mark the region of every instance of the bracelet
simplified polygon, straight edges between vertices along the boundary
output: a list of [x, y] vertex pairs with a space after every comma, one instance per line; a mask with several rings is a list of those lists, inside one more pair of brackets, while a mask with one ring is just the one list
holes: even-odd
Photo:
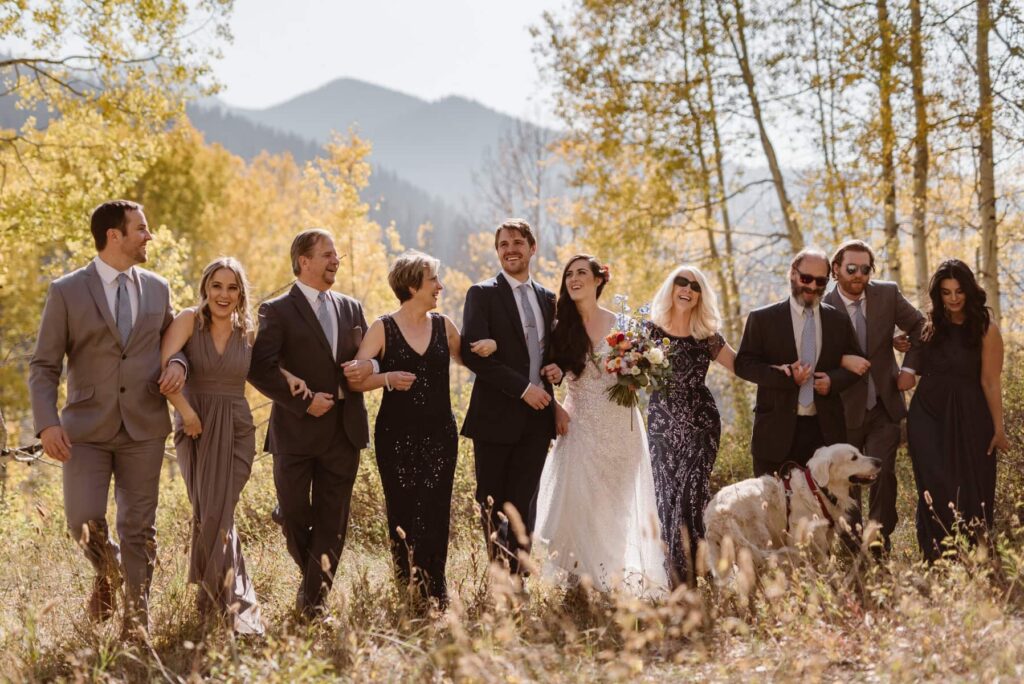
[[386, 372], [384, 375], [384, 382], [385, 386], [388, 391], [392, 391], [393, 389], [389, 381], [389, 373], [391, 372]]

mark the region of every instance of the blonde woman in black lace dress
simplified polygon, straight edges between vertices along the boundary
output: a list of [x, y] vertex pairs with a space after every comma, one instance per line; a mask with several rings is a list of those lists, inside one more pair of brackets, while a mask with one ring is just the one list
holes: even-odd
[[720, 334], [721, 319], [715, 294], [709, 287], [705, 275], [696, 267], [685, 265], [672, 270], [652, 301], [651, 322], [653, 334], [669, 339], [672, 377], [666, 389], [653, 393], [648, 410], [648, 430], [656, 496], [663, 537], [668, 549], [667, 558], [669, 575], [675, 585], [693, 577], [693, 561], [698, 540], [704, 536], [703, 511], [710, 497], [709, 478], [717, 456], [721, 431], [721, 420], [713, 395], [704, 381], [712, 360], [732, 372], [735, 352]]

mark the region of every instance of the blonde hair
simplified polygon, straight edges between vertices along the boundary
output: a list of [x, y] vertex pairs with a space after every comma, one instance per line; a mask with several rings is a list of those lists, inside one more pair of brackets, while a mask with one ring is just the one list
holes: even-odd
[[435, 274], [439, 274], [440, 260], [421, 252], [414, 250], [409, 250], [396, 258], [388, 274], [388, 284], [400, 302], [403, 303], [412, 297], [411, 288], [421, 289], [423, 282], [424, 276], [429, 268]]
[[205, 267], [202, 274], [199, 287], [199, 302], [197, 308], [196, 325], [200, 329], [212, 322], [210, 313], [208, 291], [208, 285], [214, 274], [221, 269], [226, 269], [233, 272], [239, 287], [239, 299], [235, 310], [232, 314], [232, 324], [246, 334], [250, 333], [253, 329], [249, 300], [249, 284], [244, 269], [239, 261], [233, 257], [223, 256], [216, 258]]
[[691, 329], [694, 338], [699, 340], [708, 338], [721, 330], [722, 320], [716, 296], [708, 284], [707, 278], [701, 270], [692, 265], [684, 264], [674, 269], [663, 282], [654, 297], [651, 306], [651, 321], [663, 329], [667, 329], [670, 325], [673, 302], [672, 294], [675, 278], [685, 272], [691, 273], [701, 288], [698, 306], [691, 317]]

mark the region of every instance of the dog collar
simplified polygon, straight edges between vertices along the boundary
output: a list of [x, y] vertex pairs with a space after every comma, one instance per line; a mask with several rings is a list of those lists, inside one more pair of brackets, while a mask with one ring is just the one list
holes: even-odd
[[793, 469], [797, 469], [803, 472], [809, 488], [814, 495], [818, 503], [823, 516], [828, 523], [830, 527], [834, 527], [835, 523], [826, 506], [822, 498], [822, 493], [834, 505], [838, 505], [838, 499], [824, 487], [819, 487], [808, 469], [799, 466], [795, 466], [783, 477], [781, 477], [785, 489], [786, 511], [786, 529], [787, 535], [790, 531], [791, 502], [792, 492], [792, 488], [790, 480]]

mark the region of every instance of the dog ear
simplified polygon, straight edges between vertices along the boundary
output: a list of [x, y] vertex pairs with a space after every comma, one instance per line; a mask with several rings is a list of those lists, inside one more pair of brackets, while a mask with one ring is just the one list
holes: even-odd
[[817, 485], [824, 488], [828, 485], [830, 474], [831, 459], [827, 457], [823, 457], [818, 459], [812, 458], [808, 464], [808, 468]]

